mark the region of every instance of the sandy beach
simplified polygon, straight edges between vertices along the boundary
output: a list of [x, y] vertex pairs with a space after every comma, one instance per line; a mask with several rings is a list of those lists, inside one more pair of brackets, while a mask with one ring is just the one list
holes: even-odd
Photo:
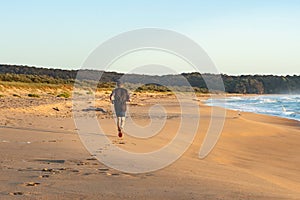
[[[211, 107], [204, 105], [202, 101], [207, 97], [198, 97], [198, 102], [201, 113], [199, 128], [195, 139], [190, 147], [179, 160], [167, 167], [155, 172], [140, 174], [134, 174], [124, 173], [107, 167], [94, 158], [85, 148], [78, 136], [72, 115], [72, 100], [57, 97], [45, 92], [40, 98], [31, 98], [19, 91], [20, 97], [12, 96], [12, 92], [1, 98], [0, 135], [0, 199], [105, 199], [109, 200], [118, 199], [217, 199], [238, 199], [242, 200], [273, 199], [300, 199], [300, 122], [276, 117], [249, 113], [243, 113], [227, 110], [225, 123], [221, 137], [213, 151], [204, 159], [199, 159], [198, 154], [210, 121]], [[96, 111], [98, 120], [105, 125], [104, 130], [113, 143], [121, 148], [137, 152], [147, 152], [156, 149], [170, 140], [179, 120], [176, 116], [169, 118], [161, 134], [148, 140], [142, 140], [125, 135], [121, 143], [118, 139], [107, 91], [96, 94], [96, 108], [102, 108]], [[174, 97], [170, 95], [138, 93], [132, 96], [132, 100], [129, 104], [130, 112], [136, 123], [147, 124], [148, 109], [153, 105], [158, 103], [163, 104], [170, 113], [177, 113], [178, 108], [174, 103]], [[92, 111], [88, 109], [82, 112], [87, 115]]]
[[1, 1], [0, 83], [0, 200], [300, 200], [300, 58], [299, 54], [300, 40], [300, 0], [204, 1], [52, 1]]

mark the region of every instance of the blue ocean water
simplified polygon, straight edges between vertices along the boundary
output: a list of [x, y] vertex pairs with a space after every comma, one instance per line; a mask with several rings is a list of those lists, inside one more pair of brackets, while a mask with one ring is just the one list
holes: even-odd
[[300, 95], [262, 95], [260, 96], [236, 97], [230, 97], [223, 99], [210, 99], [206, 101], [206, 104], [213, 106], [218, 106], [223, 107], [234, 110], [238, 110], [247, 112], [251, 112], [276, 116], [300, 121]]

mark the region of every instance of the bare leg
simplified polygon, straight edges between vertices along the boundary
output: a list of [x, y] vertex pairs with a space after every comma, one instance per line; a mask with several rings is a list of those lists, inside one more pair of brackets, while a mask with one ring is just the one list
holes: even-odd
[[121, 118], [120, 121], [120, 127], [122, 131], [124, 129], [125, 121], [125, 117], [119, 117]]
[[121, 131], [121, 127], [122, 121], [121, 117], [117, 117], [117, 123], [118, 131], [120, 132]]

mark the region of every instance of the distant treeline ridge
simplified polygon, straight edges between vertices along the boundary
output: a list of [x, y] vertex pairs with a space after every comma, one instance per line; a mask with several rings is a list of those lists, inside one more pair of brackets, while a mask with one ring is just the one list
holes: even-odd
[[[291, 76], [257, 75], [249, 75], [233, 76], [222, 74], [221, 76], [223, 80], [225, 91], [229, 93], [260, 94], [271, 94], [300, 93], [300, 76], [295, 75]], [[81, 74], [80, 79], [85, 80], [98, 80], [100, 74], [101, 76], [100, 83], [114, 82], [120, 78], [126, 82], [136, 84], [147, 84], [152, 83], [167, 86], [186, 86], [186, 79], [192, 87], [201, 89], [199, 91], [204, 91], [208, 89], [205, 81], [209, 81], [213, 82], [217, 80], [219, 76], [214, 74], [204, 74], [204, 76], [197, 72], [189, 73], [183, 73], [179, 75], [164, 75], [160, 76], [152, 75], [125, 74], [114, 72], [106, 72], [94, 70], [80, 70]], [[77, 76], [78, 70], [71, 70], [53, 69], [24, 66], [14, 65], [6, 65], [2, 64], [0, 67], [0, 81], [12, 81], [32, 83], [68, 84], [73, 84]]]

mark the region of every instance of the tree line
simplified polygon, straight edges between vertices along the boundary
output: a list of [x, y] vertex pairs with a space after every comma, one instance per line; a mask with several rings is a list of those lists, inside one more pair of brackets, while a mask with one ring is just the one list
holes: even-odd
[[291, 76], [289, 75], [285, 76], [265, 75], [248, 75], [234, 76], [223, 74], [221, 76], [213, 74], [201, 74], [196, 72], [190, 73], [184, 73], [176, 75], [164, 75], [160, 76], [156, 75], [126, 74], [114, 72], [108, 72], [93, 70], [71, 70], [53, 69], [14, 65], [0, 65], [0, 81], [9, 81], [33, 83], [65, 84], [73, 84], [76, 80], [99, 81], [100, 85], [106, 85], [102, 83], [109, 83], [114, 82], [120, 79], [127, 83], [147, 85], [142, 88], [146, 88], [150, 85], [154, 85], [166, 87], [170, 86], [183, 87], [192, 86], [197, 91], [207, 91], [209, 90], [207, 86], [215, 82], [221, 77], [223, 81], [225, 91], [229, 93], [254, 94], [281, 94], [300, 93], [300, 76], [296, 75]]

